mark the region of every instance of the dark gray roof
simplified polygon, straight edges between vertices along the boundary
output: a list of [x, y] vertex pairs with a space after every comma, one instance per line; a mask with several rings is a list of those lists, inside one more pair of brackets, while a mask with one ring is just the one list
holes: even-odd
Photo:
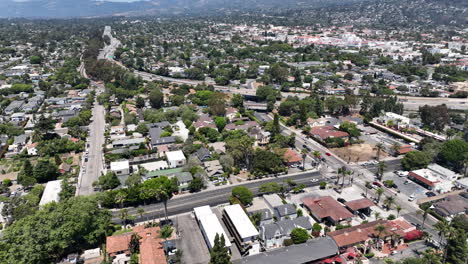
[[147, 124], [147, 127], [150, 128], [154, 128], [158, 127], [160, 128], [164, 128], [170, 125], [171, 124], [167, 121], [161, 121], [163, 122], [153, 123]]
[[196, 151], [195, 156], [197, 156], [199, 160], [203, 161], [204, 160], [210, 157], [211, 157], [211, 153], [210, 152], [207, 148], [203, 147], [200, 148]]
[[259, 209], [261, 210], [254, 211], [249, 214], [252, 215], [256, 213], [260, 213], [261, 215], [261, 221], [270, 220], [273, 218], [273, 215], [269, 209]]
[[272, 224], [268, 224], [261, 226], [260, 231], [262, 239], [268, 240], [274, 238], [277, 231], [279, 231], [283, 236], [283, 233], [280, 226], [276, 223], [270, 223]]
[[310, 230], [312, 229], [312, 225], [307, 217], [303, 216], [299, 217], [298, 217], [294, 219], [293, 220], [293, 221], [296, 227], [301, 227], [305, 229]]
[[298, 264], [307, 263], [323, 259], [337, 255], [338, 251], [338, 247], [331, 237], [321, 237], [309, 241], [303, 244], [294, 245], [271, 251], [265, 252], [255, 255], [246, 257], [236, 261], [233, 261], [234, 264], [262, 264], [266, 263], [271, 264]]
[[285, 235], [289, 236], [289, 235], [291, 232], [296, 226], [294, 224], [293, 220], [287, 219], [285, 220], [284, 220], [276, 222], [276, 223], [281, 229], [283, 235]]
[[151, 140], [151, 145], [156, 145], [171, 144], [176, 142], [176, 138], [172, 136], [166, 137], [161, 137], [163, 130], [161, 127], [152, 127], [154, 128], [150, 128], [149, 133]]
[[181, 173], [176, 173], [174, 174], [176, 178], [177, 178], [179, 182], [188, 182], [192, 180], [193, 180], [193, 178], [190, 172], [179, 172]]
[[279, 206], [278, 206], [274, 208], [275, 213], [278, 217], [282, 217], [296, 214], [296, 208], [291, 204], [284, 204]]

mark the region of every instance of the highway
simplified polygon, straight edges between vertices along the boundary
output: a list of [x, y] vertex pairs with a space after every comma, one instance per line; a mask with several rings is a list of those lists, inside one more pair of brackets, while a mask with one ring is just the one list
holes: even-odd
[[[320, 185], [319, 184], [322, 179], [320, 173], [317, 171], [307, 171], [294, 174], [290, 174], [282, 176], [276, 177], [265, 178], [257, 180], [249, 181], [233, 185], [229, 185], [199, 192], [200, 193], [186, 194], [182, 195], [169, 200], [168, 205], [168, 215], [172, 216], [183, 213], [191, 212], [195, 207], [207, 205], [214, 206], [221, 204], [228, 203], [232, 188], [242, 185], [250, 189], [256, 195], [260, 194], [258, 192], [260, 185], [265, 183], [274, 182], [282, 183], [288, 179], [292, 179], [298, 184], [304, 184], [308, 187]], [[159, 218], [164, 216], [163, 204], [159, 203], [142, 206], [145, 210], [145, 215], [141, 219], [137, 213], [137, 209], [133, 207], [127, 208], [129, 215], [133, 215], [136, 216], [135, 222], [145, 221], [148, 219]], [[113, 222], [120, 224], [122, 221], [118, 216], [119, 214], [119, 210], [113, 210]], [[315, 182], [311, 182], [312, 179], [319, 179]]]
[[105, 43], [105, 45], [98, 56], [98, 59], [108, 59], [113, 61], [116, 48], [121, 45], [121, 42], [117, 39], [112, 36], [111, 26], [105, 26], [104, 32], [103, 33], [103, 37], [108, 36], [110, 40], [110, 44]]

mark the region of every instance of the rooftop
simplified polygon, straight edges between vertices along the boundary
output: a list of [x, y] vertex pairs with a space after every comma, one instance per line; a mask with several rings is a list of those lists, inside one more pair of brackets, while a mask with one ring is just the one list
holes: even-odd
[[262, 264], [266, 263], [271, 264], [287, 264], [310, 263], [333, 256], [338, 255], [338, 248], [335, 242], [329, 237], [321, 237], [309, 241], [303, 244], [293, 245], [288, 247], [284, 247], [279, 249], [265, 252], [255, 255], [246, 257], [233, 262], [235, 264]]
[[42, 206], [48, 203], [53, 202], [58, 202], [59, 200], [59, 194], [61, 190], [61, 186], [62, 180], [54, 180], [56, 181], [51, 181], [47, 182], [47, 183], [40, 201], [39, 205]]
[[121, 161], [115, 161], [110, 163], [110, 168], [112, 171], [116, 171], [128, 169], [130, 165], [128, 160], [123, 160]]
[[229, 217], [232, 223], [235, 227], [241, 238], [246, 238], [260, 235], [258, 231], [252, 223], [242, 208], [239, 204], [235, 204], [228, 206], [224, 207], [224, 210]]
[[362, 199], [353, 200], [345, 203], [346, 206], [353, 211], [355, 211], [373, 206], [375, 205], [372, 201], [366, 198], [360, 198]]
[[175, 160], [181, 160], [185, 159], [185, 157], [182, 151], [180, 150], [176, 150], [178, 151], [174, 151], [166, 152], [166, 156], [168, 160], [168, 161]]
[[309, 197], [303, 198], [303, 202], [306, 207], [316, 216], [321, 219], [328, 217], [334, 220], [335, 222], [354, 217], [352, 216], [354, 215], [350, 212], [339, 203], [330, 196], [324, 196], [315, 198]]

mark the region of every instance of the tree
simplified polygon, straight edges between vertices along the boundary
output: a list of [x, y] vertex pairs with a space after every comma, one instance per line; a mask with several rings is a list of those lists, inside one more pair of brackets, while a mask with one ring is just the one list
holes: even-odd
[[424, 229], [424, 225], [428, 215], [431, 209], [429, 208], [431, 208], [431, 204], [429, 203], [423, 203], [425, 204], [421, 204], [420, 209], [421, 207], [421, 210], [417, 212], [422, 215], [423, 219], [422, 226]]
[[129, 249], [132, 255], [133, 254], [138, 254], [140, 251], [140, 242], [141, 236], [137, 233], [132, 233], [131, 238], [129, 244]]
[[33, 173], [35, 179], [36, 179], [38, 183], [44, 183], [49, 181], [54, 180], [58, 177], [59, 174], [57, 166], [53, 163], [52, 164], [49, 160], [45, 160], [41, 159], [42, 160], [39, 160], [34, 168]]
[[111, 171], [108, 171], [106, 174], [102, 175], [99, 177], [97, 185], [103, 190], [107, 190], [114, 189], [120, 185], [120, 181], [115, 173]]
[[164, 207], [165, 217], [167, 223], [168, 220], [167, 203], [172, 197], [174, 192], [178, 190], [178, 186], [171, 180], [165, 176], [155, 178], [145, 181], [142, 185], [143, 190], [148, 190], [151, 197], [157, 201], [163, 203]]
[[313, 224], [312, 229], [312, 234], [316, 237], [318, 237], [319, 236], [322, 229], [322, 226], [318, 223], [317, 222]]
[[402, 209], [402, 207], [401, 206], [397, 204], [395, 207], [395, 209], [397, 212], [397, 217], [399, 217], [400, 212]]
[[375, 146], [375, 148], [377, 151], [377, 158], [378, 162], [380, 160], [380, 156], [381, 152], [384, 147], [385, 146], [381, 143], [377, 143]]
[[145, 209], [142, 207], [138, 207], [137, 209], [137, 213], [140, 217], [140, 219], [142, 219], [145, 213]]
[[0, 247], [0, 263], [23, 263], [27, 264], [44, 263], [53, 263], [59, 261], [68, 254], [99, 246], [105, 241], [106, 235], [109, 230], [111, 215], [108, 210], [100, 209], [97, 202], [92, 197], [75, 197], [62, 202], [46, 204], [43, 209], [34, 211], [35, 212], [15, 222], [4, 231]]
[[384, 189], [380, 188], [379, 187], [376, 191], [376, 193], [378, 197], [377, 203], [381, 202], [380, 201], [380, 199], [383, 193], [384, 193]]
[[377, 231], [378, 233], [378, 237], [380, 240], [381, 235], [386, 229], [387, 228], [383, 225], [380, 224], [378, 225], [374, 228], [376, 232]]
[[365, 183], [365, 196], [367, 197], [368, 190], [372, 188], [371, 182], [367, 181]]
[[159, 109], [163, 107], [164, 105], [164, 95], [159, 89], [155, 89], [150, 92], [149, 97], [150, 105], [154, 108]]
[[294, 228], [291, 232], [291, 239], [293, 240], [294, 244], [298, 244], [305, 243], [309, 238], [310, 237], [308, 233], [305, 229], [298, 227], [299, 228]]
[[30, 57], [30, 63], [33, 64], [41, 64], [43, 60], [42, 56], [34, 55]]
[[275, 174], [284, 171], [284, 167], [282, 163], [283, 161], [279, 154], [267, 150], [257, 149], [256, 148], [252, 162], [252, 166], [253, 174], [260, 176], [270, 174]]
[[447, 242], [447, 249], [444, 258], [444, 262], [446, 261], [451, 264], [462, 264], [466, 263], [468, 252], [468, 246], [466, 242], [468, 238], [468, 222], [467, 218], [463, 215], [459, 215], [454, 217], [451, 223], [453, 230], [450, 231]]
[[223, 235], [222, 234], [220, 235], [217, 233], [214, 240], [214, 244], [210, 252], [210, 260], [209, 264], [231, 264], [229, 251], [228, 250], [225, 245], [225, 239]]
[[465, 163], [468, 158], [468, 142], [461, 139], [453, 139], [447, 141], [443, 143], [440, 151], [438, 157], [441, 162], [457, 171], [461, 171]]
[[275, 136], [280, 134], [280, 130], [279, 115], [276, 113], [274, 113], [274, 117], [272, 129], [272, 135]]
[[173, 228], [169, 225], [165, 225], [160, 229], [159, 234], [162, 239], [166, 240], [166, 239], [171, 237], [173, 232]]
[[227, 123], [225, 118], [220, 116], [216, 116], [214, 122], [215, 120], [216, 127], [217, 127], [219, 132], [223, 132], [222, 131], [226, 125]]
[[381, 181], [383, 177], [384, 171], [386, 167], [386, 164], [382, 161], [378, 163], [377, 174], [378, 179]]
[[445, 127], [450, 121], [450, 117], [448, 113], [448, 109], [446, 105], [444, 104], [442, 105], [435, 106], [431, 106], [425, 105], [419, 108], [419, 112], [423, 125], [431, 129], [437, 130], [438, 131], [442, 131]]
[[395, 202], [395, 198], [392, 196], [387, 196], [385, 200], [384, 199], [384, 203], [387, 208], [387, 210], [390, 210], [392, 206]]
[[238, 108], [242, 108], [243, 106], [244, 99], [242, 95], [240, 94], [234, 94], [231, 100], [231, 104], [235, 107]]
[[205, 185], [203, 179], [200, 177], [195, 177], [189, 184], [188, 188], [190, 192], [198, 192], [205, 188]]
[[224, 116], [226, 112], [226, 101], [224, 98], [224, 94], [220, 93], [214, 93], [211, 97], [208, 102], [209, 110], [212, 116]]
[[29, 159], [26, 159], [23, 164], [23, 166], [19, 173], [18, 174], [17, 179], [20, 184], [27, 188], [34, 185], [37, 181], [34, 177], [33, 172], [33, 167]]
[[276, 182], [268, 182], [270, 183], [265, 183], [261, 185], [260, 184], [259, 191], [261, 193], [279, 193], [281, 188], [279, 184]]
[[252, 201], [254, 196], [251, 190], [244, 186], [237, 186], [232, 189], [232, 191], [231, 196], [239, 200], [241, 204], [246, 205], [252, 204], [251, 203]]
[[138, 96], [135, 101], [136, 101], [135, 103], [136, 107], [142, 109], [145, 105], [145, 101], [142, 97]]
[[404, 169], [408, 171], [425, 168], [431, 162], [431, 158], [430, 157], [427, 153], [419, 151], [411, 151], [406, 154], [402, 160], [402, 165]]

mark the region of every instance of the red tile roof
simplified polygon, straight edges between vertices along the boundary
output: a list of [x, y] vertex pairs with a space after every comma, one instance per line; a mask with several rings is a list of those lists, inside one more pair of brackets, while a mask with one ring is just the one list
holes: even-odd
[[395, 234], [401, 237], [405, 236], [405, 232], [387, 220], [379, 220], [359, 225], [347, 228], [332, 232], [327, 233], [327, 235], [333, 238], [339, 247], [347, 247], [362, 243], [369, 239], [373, 237], [378, 237], [378, 232], [374, 229], [378, 225], [382, 225], [386, 227], [384, 232], [382, 232], [382, 236], [387, 236], [393, 234]]
[[303, 204], [316, 216], [321, 219], [328, 217], [332, 219], [332, 220], [336, 222], [347, 219], [353, 217], [353, 214], [350, 212], [339, 203], [330, 196], [316, 197], [318, 198], [307, 197], [303, 199]]
[[363, 199], [359, 199], [351, 201], [345, 203], [346, 206], [353, 211], [355, 211], [373, 206], [375, 205], [372, 201], [366, 198], [361, 198]]
[[140, 264], [166, 264], [166, 259], [162, 245], [162, 240], [159, 236], [159, 227], [144, 228], [144, 226], [137, 226], [131, 231], [120, 235], [110, 236], [106, 238], [106, 252], [111, 256], [117, 255], [122, 252], [129, 254], [129, 244], [133, 233], [137, 233], [141, 237], [140, 244]]
[[411, 145], [403, 145], [398, 149], [398, 153], [401, 154], [405, 154], [409, 152], [413, 151], [413, 149]]
[[349, 134], [345, 132], [337, 130], [332, 126], [317, 126], [319, 127], [314, 127], [310, 129], [310, 135], [318, 137], [323, 140], [324, 140], [330, 137], [334, 138], [341, 137], [339, 138], [344, 138], [349, 136]]
[[286, 149], [284, 154], [283, 156], [283, 160], [288, 163], [295, 163], [302, 162], [302, 159], [295, 151], [290, 148], [289, 148], [287, 149]]

